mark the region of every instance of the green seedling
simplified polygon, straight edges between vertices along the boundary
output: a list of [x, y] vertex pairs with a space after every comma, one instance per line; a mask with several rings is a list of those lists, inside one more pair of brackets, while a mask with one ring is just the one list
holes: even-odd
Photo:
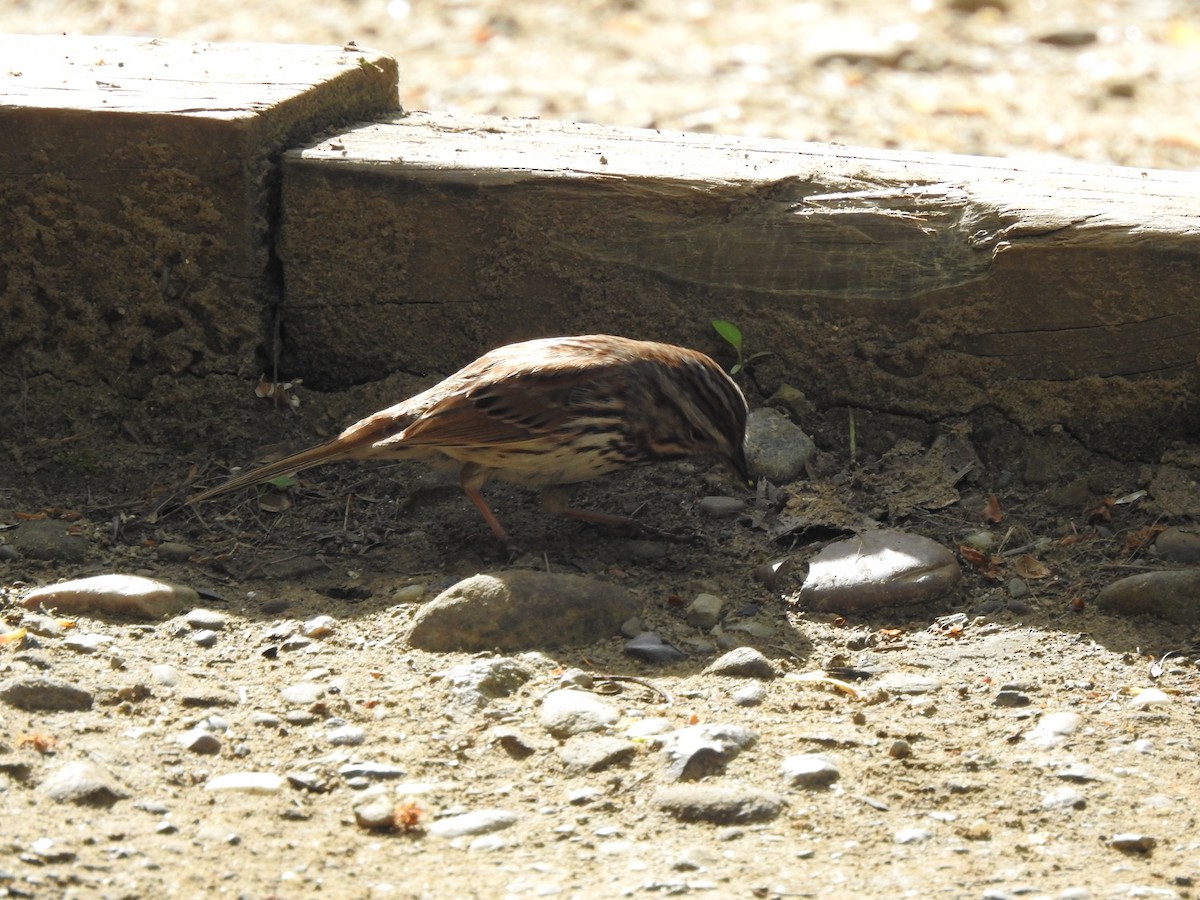
[[270, 480], [267, 483], [274, 488], [281, 491], [285, 490], [296, 485], [297, 481], [292, 476], [283, 475]]
[[737, 356], [737, 363], [729, 370], [731, 375], [735, 375], [751, 366], [757, 360], [773, 355], [771, 351], [759, 351], [746, 356], [744, 354], [742, 333], [737, 326], [726, 320], [715, 319], [710, 322], [717, 334], [733, 347]]

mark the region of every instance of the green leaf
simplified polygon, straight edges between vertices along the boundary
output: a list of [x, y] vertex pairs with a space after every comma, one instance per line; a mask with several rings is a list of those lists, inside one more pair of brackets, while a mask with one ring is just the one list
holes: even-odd
[[732, 323], [726, 320], [714, 319], [711, 323], [716, 332], [736, 350], [740, 354], [742, 349], [743, 339], [741, 331]]
[[289, 476], [284, 475], [272, 479], [266, 483], [279, 490], [285, 490], [297, 484], [297, 480]]

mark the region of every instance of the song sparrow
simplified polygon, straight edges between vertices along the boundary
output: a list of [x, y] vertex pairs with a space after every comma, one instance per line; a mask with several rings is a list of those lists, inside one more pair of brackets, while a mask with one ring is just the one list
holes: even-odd
[[629, 518], [568, 508], [561, 486], [588, 480], [617, 470], [686, 457], [711, 457], [726, 463], [745, 484], [749, 482], [743, 446], [747, 414], [747, 404], [737, 385], [713, 360], [699, 352], [670, 345], [602, 335], [537, 339], [494, 349], [426, 391], [354, 423], [334, 439], [237, 476], [190, 499], [188, 505], [320, 464], [347, 459], [407, 459], [457, 471], [464, 491], [502, 543], [509, 538], [479, 491], [490, 478], [543, 488], [543, 506], [551, 513], [612, 525], [633, 525]]

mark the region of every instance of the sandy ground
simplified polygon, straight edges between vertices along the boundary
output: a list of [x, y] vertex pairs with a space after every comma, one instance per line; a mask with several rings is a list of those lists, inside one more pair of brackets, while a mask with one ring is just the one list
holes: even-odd
[[[407, 469], [344, 468], [312, 477], [282, 514], [244, 495], [194, 516], [151, 522], [138, 498], [89, 496], [64, 470], [6, 464], [0, 488], [2, 627], [28, 635], [0, 647], [1, 896], [28, 897], [935, 897], [1195, 897], [1200, 868], [1196, 643], [1190, 626], [1097, 610], [1096, 591], [1126, 574], [1162, 568], [1157, 525], [1185, 526], [1195, 513], [1164, 510], [1168, 482], [1185, 495], [1200, 456], [1181, 449], [1169, 465], [1124, 466], [1089, 455], [1063, 435], [1048, 440], [974, 422], [979, 465], [961, 482], [921, 469], [923, 443], [895, 454], [865, 423], [857, 464], [831, 439], [845, 424], [815, 415], [803, 422], [821, 447], [810, 476], [787, 487], [821, 541], [881, 514], [882, 497], [928, 490], [888, 523], [951, 547], [990, 533], [995, 557], [956, 556], [964, 581], [951, 593], [910, 608], [842, 615], [805, 611], [795, 595], [811, 545], [696, 513], [698, 497], [733, 490], [701, 465], [669, 468], [599, 483], [581, 492], [585, 506], [640, 513], [653, 525], [697, 531], [700, 545], [655, 544], [545, 519], [524, 491], [490, 492], [507, 525], [531, 552], [516, 563], [626, 587], [640, 603], [642, 623], [684, 649], [687, 659], [658, 667], [629, 658], [619, 635], [579, 648], [509, 655], [528, 680], [490, 701], [465, 701], [444, 673], [453, 666], [496, 663], [497, 655], [413, 651], [400, 638], [422, 602], [461, 577], [510, 565], [455, 486]], [[1194, 85], [1200, 82], [1200, 23], [1190, 2], [640, 3], [413, 3], [239, 4], [21, 2], [0, 9], [3, 31], [144, 34], [170, 38], [371, 44], [398, 57], [406, 108], [561, 118], [901, 148], [1188, 169], [1200, 164]], [[203, 590], [199, 606], [219, 614], [146, 623], [89, 613], [63, 623], [17, 606], [28, 586], [112, 570], [144, 572]], [[570, 668], [637, 678], [594, 686], [615, 717], [603, 731], [560, 740], [547, 729], [544, 700]], [[749, 728], [757, 738], [694, 781], [678, 781], [648, 721], [670, 732], [698, 725]], [[681, 823], [667, 808], [678, 787], [716, 788], [770, 814]], [[762, 681], [703, 672], [730, 644], [755, 646], [773, 669]], [[314, 440], [319, 400], [245, 439]], [[46, 677], [62, 682], [35, 691], [80, 708], [31, 710], [12, 700], [13, 681]], [[781, 770], [786, 759], [818, 753], [837, 780], [806, 784]], [[830, 666], [857, 669], [856, 693], [787, 678]], [[725, 600], [719, 630], [688, 621], [687, 604], [702, 591]], [[373, 790], [396, 816], [392, 827], [363, 828], [361, 802]], [[760, 563], [793, 555], [797, 573], [773, 585], [754, 579]], [[16, 536], [44, 521], [64, 523], [39, 556]], [[187, 464], [163, 449], [159, 458], [131, 455], [130, 465], [179, 473]], [[250, 772], [260, 780], [224, 791], [219, 776]], [[458, 814], [476, 815], [458, 836], [437, 833]], [[989, 494], [1000, 496], [1000, 523], [981, 515]], [[219, 477], [212, 459], [196, 459], [208, 481]]]

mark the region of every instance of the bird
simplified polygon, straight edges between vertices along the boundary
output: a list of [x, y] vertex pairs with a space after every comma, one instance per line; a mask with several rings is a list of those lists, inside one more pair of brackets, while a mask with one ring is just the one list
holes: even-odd
[[542, 507], [549, 513], [605, 525], [641, 528], [629, 517], [569, 508], [565, 487], [617, 471], [672, 460], [707, 457], [723, 463], [745, 487], [751, 484], [744, 450], [748, 403], [735, 381], [704, 353], [674, 345], [601, 334], [532, 339], [495, 348], [429, 389], [362, 419], [328, 441], [250, 470], [189, 498], [189, 507], [240, 489], [334, 461], [371, 459], [416, 460], [457, 473], [462, 488], [501, 544], [510, 545], [509, 536], [480, 492], [491, 478], [542, 489]]

